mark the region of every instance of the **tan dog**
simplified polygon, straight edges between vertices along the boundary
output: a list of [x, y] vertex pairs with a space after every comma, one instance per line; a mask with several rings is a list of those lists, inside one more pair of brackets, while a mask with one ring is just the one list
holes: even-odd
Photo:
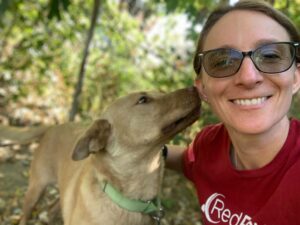
[[[152, 92], [131, 94], [115, 101], [98, 120], [94, 121], [88, 128], [78, 123], [68, 123], [58, 126], [38, 128], [24, 132], [17, 129], [2, 127], [0, 134], [14, 140], [25, 142], [42, 135], [40, 145], [36, 152], [31, 165], [29, 187], [25, 197], [22, 218], [19, 225], [25, 225], [34, 207], [48, 184], [57, 183], [60, 194], [60, 201], [64, 223], [66, 225], [147, 225], [156, 224], [155, 219], [146, 213], [156, 203], [147, 203], [147, 201], [156, 198], [159, 193], [162, 180], [163, 162], [161, 155], [161, 150], [164, 144], [185, 128], [190, 125], [198, 118], [200, 109], [200, 101], [194, 88], [186, 88], [167, 94]], [[105, 190], [106, 186], [113, 187], [122, 200], [127, 199], [138, 204], [142, 208], [147, 204], [146, 208], [139, 211], [131, 211], [123, 207], [122, 203], [112, 200], [117, 196], [111, 197]], [[158, 208], [149, 214], [159, 216]]]

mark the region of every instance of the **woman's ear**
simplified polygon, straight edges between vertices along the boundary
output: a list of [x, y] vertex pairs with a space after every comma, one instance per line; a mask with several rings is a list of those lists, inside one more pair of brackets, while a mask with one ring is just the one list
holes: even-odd
[[197, 77], [195, 81], [196, 82], [194, 82], [199, 94], [199, 96], [203, 101], [208, 102], [208, 99], [206, 93], [205, 87], [201, 79]]
[[297, 62], [296, 67], [294, 78], [293, 89], [293, 94], [297, 93], [300, 88], [300, 63], [298, 63]]

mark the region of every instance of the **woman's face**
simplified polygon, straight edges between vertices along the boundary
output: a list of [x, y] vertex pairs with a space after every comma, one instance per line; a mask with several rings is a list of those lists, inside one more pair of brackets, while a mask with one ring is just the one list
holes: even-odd
[[[265, 74], [257, 70], [249, 57], [245, 57], [238, 72], [232, 76], [221, 78], [216, 78], [208, 76], [202, 65], [201, 78], [196, 81], [196, 86], [201, 95], [206, 97], [212, 109], [226, 126], [230, 130], [241, 133], [250, 134], [257, 134], [265, 132], [281, 122], [287, 121], [287, 113], [290, 107], [292, 96], [299, 89], [300, 83], [300, 66], [293, 65], [290, 69], [284, 72], [275, 74]], [[212, 28], [208, 34], [204, 42], [204, 51], [223, 47], [235, 49], [241, 51], [248, 51], [253, 50], [260, 46], [264, 43], [284, 41], [290, 41], [287, 31], [278, 23], [271, 18], [261, 13], [251, 11], [237, 10], [229, 13], [222, 17]]]

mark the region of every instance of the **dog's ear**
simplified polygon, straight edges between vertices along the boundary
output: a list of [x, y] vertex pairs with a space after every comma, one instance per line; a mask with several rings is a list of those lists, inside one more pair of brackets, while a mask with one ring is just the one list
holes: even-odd
[[111, 132], [111, 127], [110, 123], [106, 120], [102, 119], [97, 119], [99, 120], [94, 121], [92, 125], [85, 132], [79, 139], [76, 143], [73, 151], [72, 158], [73, 160], [78, 161], [76, 160], [81, 160], [89, 156], [90, 153], [95, 153], [101, 150], [105, 149], [107, 141]]

